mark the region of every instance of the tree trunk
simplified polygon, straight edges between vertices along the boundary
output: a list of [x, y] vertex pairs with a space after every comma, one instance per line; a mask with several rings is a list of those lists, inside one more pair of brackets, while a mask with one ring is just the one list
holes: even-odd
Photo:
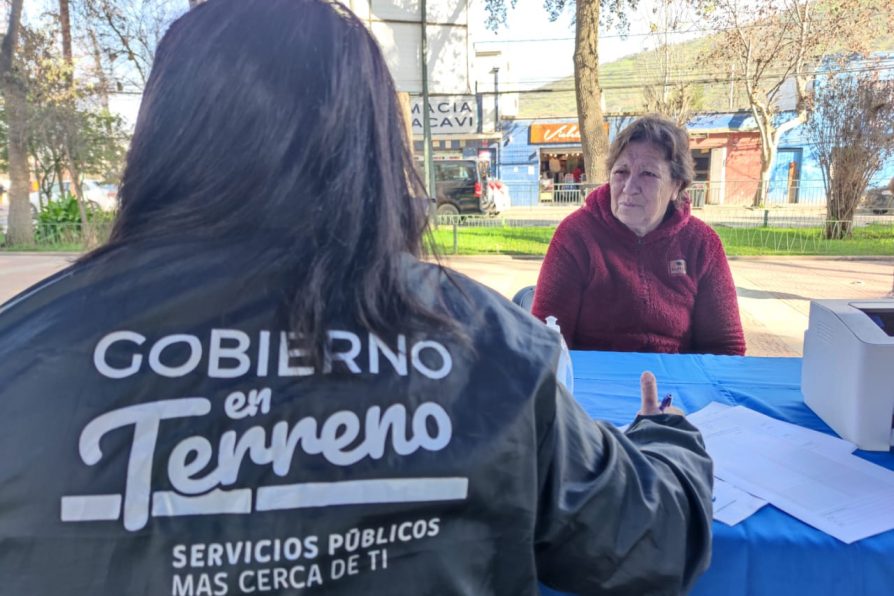
[[843, 156], [844, 152], [834, 151], [830, 167], [829, 192], [827, 198], [827, 210], [825, 230], [825, 239], [843, 239], [851, 236], [854, 216], [863, 188], [856, 188], [860, 185], [854, 178], [854, 168], [850, 167], [847, 158]]
[[26, 136], [27, 108], [25, 91], [20, 82], [11, 75], [7, 75], [4, 85], [4, 99], [6, 106], [8, 133], [7, 145], [10, 182], [9, 196], [10, 201], [6, 239], [7, 246], [34, 244], [34, 232], [31, 217], [29, 171]]
[[765, 147], [761, 146], [761, 169], [760, 182], [754, 194], [754, 199], [751, 204], [752, 207], [759, 207], [766, 204], [767, 200], [767, 193], [770, 189], [770, 176], [773, 170], [773, 162], [776, 161], [776, 145], [772, 140], [772, 135], [766, 135], [769, 140], [765, 141], [761, 137], [761, 144], [767, 143]]
[[99, 96], [102, 107], [107, 111], [109, 108], [109, 100], [110, 84], [103, 67], [101, 51], [96, 35], [92, 28], [88, 26], [87, 31], [90, 39], [93, 56], [95, 64], [97, 79], [99, 83]]
[[[66, 192], [64, 182], [64, 175], [61, 160], [57, 160], [55, 165], [54, 171], [56, 182], [58, 186], [59, 192], [59, 197], [64, 199], [67, 193]], [[48, 199], [51, 195], [51, 188], [46, 195]]]
[[852, 231], [855, 208], [847, 198], [837, 193], [829, 199], [827, 207], [827, 219], [825, 227], [825, 238], [838, 240], [851, 237]]
[[576, 45], [574, 55], [574, 68], [579, 126], [584, 160], [588, 182], [601, 183], [608, 180], [605, 161], [608, 151], [608, 140], [602, 111], [598, 69], [598, 52], [599, 0], [576, 0]]
[[752, 201], [752, 207], [756, 208], [765, 204], [770, 181], [772, 165], [776, 155], [775, 137], [772, 118], [772, 113], [758, 105], [754, 98], [750, 96], [751, 111], [759, 130], [760, 136], [760, 154], [761, 160], [760, 164], [759, 183]]
[[62, 40], [62, 45], [63, 57], [67, 65], [71, 65], [73, 60], [72, 53], [71, 22], [70, 17], [69, 0], [59, 0], [60, 21]]
[[13, 71], [12, 67], [18, 42], [23, 0], [13, 0], [10, 8], [7, 32], [3, 40], [0, 55], [0, 79], [6, 110], [8, 132], [7, 145], [10, 182], [9, 197], [10, 202], [6, 240], [7, 245], [33, 244], [34, 234], [31, 220], [29, 173], [26, 136], [27, 126], [27, 110], [25, 89]]
[[92, 249], [98, 245], [98, 239], [92, 224], [88, 219], [85, 200], [83, 194], [81, 184], [81, 174], [66, 140], [65, 154], [71, 179], [71, 186], [78, 204], [81, 226], [81, 237], [84, 247], [88, 249]]
[[773, 123], [774, 115], [772, 111], [756, 109], [752, 100], [752, 114], [757, 122], [761, 135], [761, 154], [760, 183], [753, 200], [753, 207], [759, 207], [766, 203], [771, 177], [772, 170], [778, 151], [779, 141], [784, 133], [806, 121], [806, 112], [798, 112], [796, 117], [781, 124], [777, 128]]

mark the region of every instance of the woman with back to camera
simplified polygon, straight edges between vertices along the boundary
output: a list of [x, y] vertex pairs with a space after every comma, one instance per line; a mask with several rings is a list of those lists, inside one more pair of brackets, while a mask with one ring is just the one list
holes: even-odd
[[565, 219], [556, 230], [539, 274], [532, 312], [541, 319], [554, 315], [570, 349], [744, 355], [745, 345], [734, 284], [723, 247], [718, 235], [700, 220], [690, 216], [690, 201], [685, 191], [693, 180], [693, 165], [686, 131], [660, 116], [647, 116], [634, 121], [614, 139], [608, 155], [609, 182], [588, 195], [582, 208]]
[[[407, 147], [395, 90], [380, 51], [363, 24], [341, 5], [315, 0], [208, 0], [173, 24], [158, 48], [123, 176], [120, 209], [109, 244], [0, 309], [0, 452], [15, 455], [0, 460], [0, 591], [5, 594], [321, 593], [326, 594], [537, 594], [537, 582], [584, 593], [682, 593], [709, 562], [712, 467], [698, 432], [682, 416], [659, 412], [654, 376], [644, 374], [641, 415], [626, 433], [589, 418], [557, 383], [554, 370], [560, 349], [553, 332], [485, 287], [420, 259], [427, 204]], [[350, 176], [320, 176], [337, 168]]]

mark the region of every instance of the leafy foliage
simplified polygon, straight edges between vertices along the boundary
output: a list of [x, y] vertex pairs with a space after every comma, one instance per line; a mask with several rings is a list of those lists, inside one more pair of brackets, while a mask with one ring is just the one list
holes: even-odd
[[[600, 7], [600, 24], [606, 27], [616, 27], [621, 31], [626, 31], [629, 27], [629, 20], [627, 16], [627, 10], [635, 11], [640, 0], [598, 0]], [[508, 10], [514, 9], [519, 0], [485, 0], [484, 5], [487, 16], [486, 25], [489, 30], [495, 31], [505, 24], [508, 16]], [[565, 10], [572, 10], [577, 0], [543, 0], [543, 8], [551, 21], [556, 21]], [[582, 0], [587, 3], [591, 3], [597, 0]]]
[[27, 80], [29, 115], [27, 123], [29, 152], [35, 165], [35, 172], [41, 191], [47, 196], [62, 171], [74, 167], [76, 171], [90, 174], [105, 180], [112, 180], [118, 177], [128, 137], [121, 118], [111, 113], [102, 105], [94, 81], [77, 79], [73, 69], [57, 51], [53, 31], [46, 29], [25, 29], [21, 51], [22, 71]]
[[80, 227], [80, 215], [77, 200], [75, 197], [69, 194], [60, 199], [47, 202], [46, 206], [41, 210], [38, 216], [38, 224], [48, 225], [65, 224], [74, 224]]
[[[73, 195], [67, 194], [60, 199], [47, 202], [45, 206], [39, 213], [35, 228], [35, 241], [40, 245], [80, 245], [85, 237], [78, 201]], [[88, 204], [86, 210], [90, 235], [94, 234], [97, 228], [108, 228], [113, 218], [113, 213], [104, 212], [92, 205]]]

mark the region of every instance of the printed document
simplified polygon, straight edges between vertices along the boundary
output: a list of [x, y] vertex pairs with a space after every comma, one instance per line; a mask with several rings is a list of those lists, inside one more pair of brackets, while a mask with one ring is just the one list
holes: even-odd
[[765, 505], [767, 501], [754, 496], [715, 476], [713, 490], [713, 518], [730, 526], [740, 523], [755, 513]]
[[847, 543], [853, 542], [894, 528], [894, 472], [847, 453], [854, 446], [832, 436], [815, 437], [821, 433], [772, 419], [772, 423], [765, 422], [763, 415], [743, 408], [714, 404], [690, 416], [689, 420], [702, 431], [708, 451], [715, 463], [715, 475], [730, 484], [770, 503], [802, 521]]
[[713, 402], [704, 408], [688, 416], [688, 420], [702, 431], [703, 435], [708, 432], [730, 436], [740, 433], [783, 439], [800, 446], [828, 455], [850, 455], [856, 448], [855, 444], [837, 437], [776, 419], [742, 406], [732, 406]]

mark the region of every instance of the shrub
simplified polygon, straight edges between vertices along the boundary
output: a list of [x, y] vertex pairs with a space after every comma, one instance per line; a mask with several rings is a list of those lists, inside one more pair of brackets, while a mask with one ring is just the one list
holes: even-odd
[[[39, 244], [76, 244], [82, 242], [83, 238], [81, 218], [77, 198], [71, 194], [67, 194], [60, 199], [48, 202], [38, 215], [35, 233], [35, 241]], [[106, 228], [115, 215], [101, 210], [95, 205], [88, 203], [86, 206], [88, 222]]]

